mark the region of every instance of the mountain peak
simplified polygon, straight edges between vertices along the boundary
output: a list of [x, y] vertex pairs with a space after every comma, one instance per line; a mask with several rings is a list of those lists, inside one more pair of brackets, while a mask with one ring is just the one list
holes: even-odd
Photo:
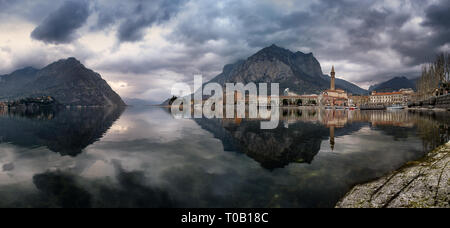
[[[295, 53], [289, 50], [274, 44], [264, 48], [245, 60], [237, 61], [236, 63], [227, 65], [223, 68], [223, 72], [210, 81], [224, 85], [227, 83], [234, 83], [239, 82], [246, 83], [251, 82], [260, 83], [264, 82], [269, 83], [279, 83], [281, 92], [287, 88], [299, 94], [314, 93], [319, 93], [324, 90], [329, 88], [330, 78], [324, 76], [319, 61], [310, 53], [306, 54], [299, 51]], [[352, 93], [359, 94], [367, 92], [357, 86], [342, 80], [337, 80], [337, 86], [347, 90]]]
[[73, 57], [70, 57], [66, 59], [61, 59], [57, 61], [52, 63], [44, 68], [42, 69], [45, 70], [55, 70], [57, 71], [66, 70], [78, 68], [85, 68], [83, 64], [80, 61]]
[[304, 53], [300, 51], [295, 52], [295, 53], [288, 49], [286, 49], [282, 47], [277, 46], [276, 44], [272, 44], [271, 46], [263, 48], [251, 57], [269, 57], [273, 58], [274, 57], [280, 59], [281, 61], [286, 60], [289, 58], [293, 59], [297, 58], [308, 59], [315, 59], [315, 58], [312, 52], [308, 53]]
[[416, 89], [415, 81], [411, 80], [404, 76], [396, 76], [398, 77], [394, 77], [389, 80], [370, 86], [369, 91], [386, 92], [397, 91], [397, 90], [409, 88]]
[[73, 65], [71, 66], [78, 65], [82, 65], [80, 61], [74, 57], [70, 57], [66, 59], [61, 59], [49, 65], [55, 65], [53, 64], [60, 65], [69, 66]]
[[[272, 60], [276, 59], [288, 65], [290, 64], [291, 60], [296, 59], [297, 55], [291, 51], [287, 49], [278, 46], [274, 44], [272, 45], [264, 48], [259, 51], [248, 59], [250, 61], [257, 61]], [[302, 56], [303, 55], [299, 55], [297, 56]]]
[[81, 65], [81, 62], [77, 59], [74, 57], [70, 57], [66, 59], [62, 59], [57, 62], [61, 62], [69, 64], [80, 65]]
[[65, 105], [82, 106], [124, 106], [125, 104], [117, 93], [115, 93], [107, 83], [99, 74], [85, 67], [80, 61], [73, 57], [62, 59], [47, 66], [40, 70], [36, 70], [32, 68], [26, 68], [14, 74], [6, 75], [6, 79], [2, 86], [2, 90], [0, 90], [0, 98], [6, 98], [12, 100], [23, 97], [27, 97], [50, 96], [54, 98], [60, 103]]
[[257, 54], [260, 53], [274, 52], [279, 53], [286, 53], [293, 54], [290, 50], [280, 47], [274, 44], [270, 45], [272, 46], [266, 47], [260, 50]]

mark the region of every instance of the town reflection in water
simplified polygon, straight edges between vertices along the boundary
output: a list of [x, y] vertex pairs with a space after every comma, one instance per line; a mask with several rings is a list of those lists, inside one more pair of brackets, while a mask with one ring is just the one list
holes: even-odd
[[335, 138], [356, 132], [365, 126], [369, 126], [373, 129], [381, 130], [396, 137], [405, 137], [405, 131], [416, 131], [423, 139], [423, 151], [429, 151], [449, 140], [449, 122], [447, 113], [428, 113], [405, 111], [360, 111], [338, 110], [328, 110], [316, 108], [281, 108], [280, 113], [280, 124], [278, 128], [273, 130], [259, 130], [259, 121], [248, 119], [197, 119], [196, 122], [201, 126], [211, 132], [224, 143], [226, 150], [243, 152], [260, 163], [265, 168], [271, 170], [284, 167], [291, 163], [311, 163], [321, 149], [322, 141], [329, 138], [329, 150], [335, 153], [336, 142]]
[[447, 112], [369, 111], [328, 110], [312, 108], [289, 108], [280, 110], [280, 125], [274, 130], [260, 130], [260, 120], [244, 119], [174, 119], [167, 109], [158, 108], [96, 109], [82, 108], [78, 109], [42, 110], [30, 112], [16, 111], [0, 111], [0, 207], [331, 207], [355, 184], [373, 179], [396, 169], [409, 161], [418, 159], [432, 149], [449, 140], [449, 129], [450, 119]]

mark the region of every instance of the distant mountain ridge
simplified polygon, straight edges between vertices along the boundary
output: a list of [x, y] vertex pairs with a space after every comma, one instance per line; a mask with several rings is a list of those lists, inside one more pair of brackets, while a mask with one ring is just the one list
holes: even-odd
[[370, 86], [369, 90], [370, 92], [374, 91], [381, 92], [388, 92], [397, 91], [401, 89], [406, 89], [410, 88], [414, 90], [416, 90], [416, 80], [412, 80], [407, 78], [403, 76], [404, 77], [395, 77], [389, 80], [376, 85]]
[[[330, 88], [330, 76], [323, 74], [321, 66], [317, 59], [311, 53], [307, 54], [300, 52], [295, 52], [273, 45], [261, 50], [246, 60], [240, 60], [232, 64], [228, 64], [223, 68], [223, 72], [210, 81], [218, 83], [223, 86], [227, 83], [236, 83], [240, 82], [246, 84], [251, 82], [258, 83], [280, 83], [280, 91], [284, 91], [287, 87], [293, 92], [300, 94], [318, 94], [323, 91]], [[367, 94], [368, 91], [342, 79], [336, 79], [336, 88], [343, 89], [352, 94]]]
[[130, 106], [149, 106], [154, 105], [157, 103], [146, 100], [135, 98], [123, 98], [125, 103]]
[[101, 78], [100, 74], [88, 69], [76, 59], [72, 57], [67, 59], [60, 60], [49, 65], [40, 70], [30, 67], [18, 70], [8, 75], [0, 76], [0, 100], [14, 100], [22, 98], [31, 97], [51, 96], [61, 104], [75, 106], [125, 106], [125, 104], [119, 95], [113, 91], [106, 81]]

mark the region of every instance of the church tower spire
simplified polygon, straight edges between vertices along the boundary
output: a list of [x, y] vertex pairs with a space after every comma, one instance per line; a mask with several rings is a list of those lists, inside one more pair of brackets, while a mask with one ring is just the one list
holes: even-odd
[[335, 71], [334, 66], [332, 66], [331, 75], [331, 84], [330, 88], [331, 90], [335, 90]]

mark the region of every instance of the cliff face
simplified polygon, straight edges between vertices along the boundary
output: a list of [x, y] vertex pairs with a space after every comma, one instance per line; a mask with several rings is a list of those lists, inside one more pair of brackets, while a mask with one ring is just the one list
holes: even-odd
[[[281, 92], [288, 88], [292, 91], [300, 94], [309, 93], [318, 93], [330, 87], [330, 77], [323, 74], [319, 61], [314, 57], [312, 53], [306, 54], [299, 52], [294, 53], [289, 50], [273, 45], [263, 49], [247, 59], [238, 61], [234, 64], [230, 64], [225, 66], [222, 73], [210, 82], [216, 82], [222, 85], [226, 83], [236, 83], [241, 82], [245, 84], [250, 82], [259, 83], [279, 83]], [[368, 92], [355, 85], [344, 80], [337, 80], [337, 87], [345, 90], [351, 93], [360, 94]]]
[[103, 80], [99, 74], [87, 68], [74, 58], [67, 59], [58, 61], [47, 66], [40, 70], [32, 68], [26, 68], [1, 77], [0, 82], [0, 99], [5, 100], [14, 100], [27, 97], [31, 97], [50, 96], [56, 99], [60, 103], [64, 105], [81, 106], [124, 106], [125, 104], [118, 94], [114, 92], [104, 79]]

